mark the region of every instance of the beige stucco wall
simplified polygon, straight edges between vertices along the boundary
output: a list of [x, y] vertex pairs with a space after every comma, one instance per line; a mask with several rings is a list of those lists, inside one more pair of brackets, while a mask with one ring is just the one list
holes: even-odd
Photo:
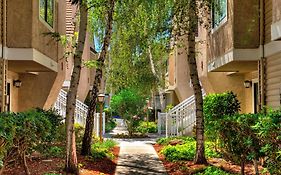
[[58, 60], [58, 52], [59, 42], [49, 34], [50, 35], [46, 35], [46, 33], [54, 32], [58, 32], [61, 34], [65, 33], [65, 1], [55, 1], [54, 20], [54, 25], [53, 29], [48, 28], [48, 24], [45, 23], [44, 20], [40, 20], [39, 13], [39, 0], [24, 0], [26, 1], [18, 0], [13, 0], [11, 1], [7, 1], [7, 46], [13, 48], [34, 48], [36, 49], [45, 55], [56, 61]]
[[280, 20], [281, 20], [281, 1], [279, 0], [272, 0], [272, 8], [273, 6], [272, 13], [272, 18], [273, 16], [272, 20], [274, 24], [276, 22]]
[[[190, 83], [190, 78], [188, 65], [187, 60], [187, 55], [186, 51], [184, 47], [180, 47], [182, 48], [175, 48], [175, 71], [175, 92], [177, 96], [177, 97], [180, 102], [193, 95], [193, 91], [191, 86]], [[183, 41], [182, 44], [185, 44], [186, 42], [187, 41]]]
[[233, 23], [234, 23], [233, 27], [234, 33], [233, 32], [234, 38], [234, 48], [258, 48], [259, 46], [259, 0], [234, 0], [234, 14]]
[[[244, 88], [245, 92], [245, 113], [252, 113], [253, 111], [253, 86], [250, 88]], [[252, 81], [258, 79], [258, 73], [259, 72], [255, 71], [253, 72], [252, 72], [245, 74], [244, 78], [244, 82], [246, 80], [248, 80]]]
[[11, 86], [10, 85], [11, 90], [10, 88], [11, 93], [10, 98], [10, 105], [11, 111], [16, 112], [18, 111], [18, 104], [19, 88], [17, 88], [14, 86], [13, 85], [13, 80], [17, 80], [19, 79], [19, 75], [18, 74], [14, 72], [8, 71], [7, 80], [8, 84], [9, 82]]
[[175, 82], [175, 52], [171, 52], [173, 53], [170, 53], [168, 63], [168, 82], [169, 86], [174, 86]]
[[26, 1], [18, 0], [8, 0], [7, 3], [7, 45], [8, 47], [23, 48], [29, 48], [31, 47], [32, 37], [32, 24], [33, 20], [31, 20], [32, 18], [32, 0], [24, 0]]

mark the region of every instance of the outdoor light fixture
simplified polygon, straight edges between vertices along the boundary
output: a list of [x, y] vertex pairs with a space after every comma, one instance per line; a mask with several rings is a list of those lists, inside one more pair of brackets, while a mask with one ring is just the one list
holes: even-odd
[[22, 83], [22, 81], [18, 80], [13, 80], [13, 86], [17, 87], [17, 88], [21, 87]]
[[103, 103], [104, 101], [105, 95], [101, 93], [101, 94], [98, 95], [98, 101], [99, 103]]
[[244, 87], [246, 88], [250, 88], [252, 84], [252, 81], [248, 80], [244, 81]]
[[101, 93], [98, 95], [98, 101], [100, 104], [100, 110], [99, 125], [99, 134], [101, 143], [103, 141], [103, 137], [102, 134], [103, 134], [102, 130], [103, 126], [102, 128], [103, 119], [102, 115], [103, 111], [103, 105], [105, 97], [105, 95]]

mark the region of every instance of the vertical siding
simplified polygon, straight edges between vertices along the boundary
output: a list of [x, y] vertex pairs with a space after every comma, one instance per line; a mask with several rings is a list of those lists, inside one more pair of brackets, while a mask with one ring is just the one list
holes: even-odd
[[278, 55], [270, 57], [271, 58], [266, 58], [266, 105], [273, 108], [279, 108], [280, 106], [280, 97], [281, 79], [281, 54], [278, 54]]
[[265, 15], [265, 43], [269, 43], [271, 40], [271, 32], [272, 16], [272, 0], [266, 0], [264, 1]]

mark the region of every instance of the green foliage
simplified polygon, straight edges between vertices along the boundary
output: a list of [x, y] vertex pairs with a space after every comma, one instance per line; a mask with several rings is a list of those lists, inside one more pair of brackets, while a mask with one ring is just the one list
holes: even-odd
[[[175, 161], [186, 160], [190, 161], [193, 160], [196, 152], [196, 142], [194, 138], [188, 137], [173, 137], [171, 138], [163, 138], [158, 140], [157, 143], [161, 144], [166, 145], [161, 152], [165, 157], [168, 161]], [[221, 157], [221, 155], [217, 152], [214, 150], [213, 145], [211, 142], [206, 142], [205, 145], [206, 143], [205, 153], [207, 157]], [[182, 141], [182, 144], [179, 144], [172, 146], [167, 144], [170, 143], [174, 140], [175, 140], [178, 142]]]
[[205, 126], [206, 134], [208, 138], [214, 140], [218, 138], [218, 129], [222, 126], [219, 120], [223, 120], [226, 115], [230, 116], [235, 114], [239, 112], [240, 108], [240, 103], [238, 100], [236, 95], [232, 92], [225, 92], [227, 93], [217, 94], [210, 94], [208, 95], [204, 98], [203, 109], [205, 121]]
[[168, 104], [170, 105], [167, 105], [164, 111], [167, 112], [171, 110], [174, 106], [172, 104]]
[[102, 142], [98, 142], [100, 141], [95, 142], [91, 147], [91, 157], [96, 160], [97, 159], [101, 159], [107, 157], [112, 159], [114, 155], [110, 152], [110, 148], [111, 150], [116, 144], [116, 142], [112, 140], [108, 139]]
[[276, 110], [278, 111], [270, 111], [266, 114], [262, 113], [259, 117], [259, 121], [251, 128], [254, 128], [258, 137], [260, 140], [260, 144], [262, 145], [261, 152], [266, 157], [264, 167], [272, 174], [281, 174], [281, 152], [280, 148], [281, 142], [281, 110]]
[[115, 121], [111, 120], [109, 121], [107, 121], [105, 125], [105, 131], [108, 132], [112, 131], [116, 126], [117, 125]]
[[139, 125], [136, 130], [136, 131], [142, 133], [156, 133], [157, 131], [157, 124], [154, 122], [150, 122], [142, 121], [142, 123], [141, 121]]
[[126, 123], [129, 134], [132, 135], [135, 131], [139, 123], [141, 118], [140, 115], [143, 111], [143, 108], [145, 104], [145, 98], [140, 95], [136, 90], [130, 89], [125, 89], [121, 91], [118, 94], [113, 96], [111, 100], [111, 109], [124, 119]]
[[[82, 145], [82, 141], [84, 132], [84, 127], [80, 125], [77, 123], [75, 123], [74, 126], [76, 141], [76, 146], [79, 147]], [[66, 141], [66, 127], [65, 129], [66, 125], [64, 124], [62, 124], [58, 129], [58, 135], [57, 142], [61, 143], [65, 143]]]
[[50, 156], [55, 157], [63, 157], [64, 155], [64, 149], [61, 147], [56, 146], [53, 146], [49, 147], [48, 151]]
[[194, 174], [197, 175], [235, 175], [230, 173], [229, 173], [222, 170], [218, 168], [213, 166], [211, 166], [207, 167], [204, 171], [204, 172]]

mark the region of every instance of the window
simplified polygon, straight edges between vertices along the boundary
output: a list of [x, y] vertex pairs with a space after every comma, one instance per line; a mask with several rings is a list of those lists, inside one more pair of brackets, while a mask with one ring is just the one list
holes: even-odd
[[214, 0], [214, 2], [212, 8], [212, 27], [215, 28], [219, 26], [227, 17], [227, 0]]
[[39, 3], [40, 7], [40, 17], [48, 24], [52, 27], [53, 27], [54, 17], [54, 0], [39, 0], [40, 4]]

